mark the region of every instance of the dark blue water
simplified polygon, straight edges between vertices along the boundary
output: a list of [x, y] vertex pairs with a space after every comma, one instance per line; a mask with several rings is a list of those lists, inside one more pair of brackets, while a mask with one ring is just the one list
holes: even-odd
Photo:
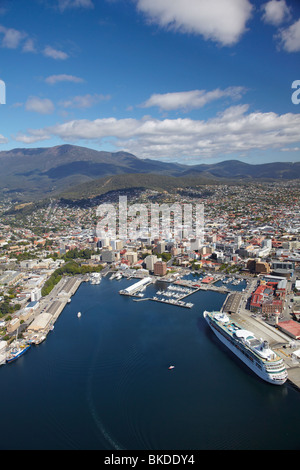
[[[202, 317], [203, 309], [219, 309], [226, 296], [210, 292], [199, 292], [188, 298], [195, 305], [191, 310], [149, 301], [135, 302], [130, 298], [118, 295], [118, 291], [135, 281], [103, 279], [100, 285], [83, 284], [62, 313], [45, 342], [32, 348], [16, 362], [0, 367], [1, 383], [1, 449], [71, 449], [140, 450], [265, 449], [299, 449], [298, 421], [300, 409], [300, 394], [287, 384], [281, 387], [272, 386], [259, 380], [221, 344], [209, 329]], [[156, 287], [151, 285], [145, 293], [152, 296]], [[176, 369], [168, 370], [169, 364], [174, 364]], [[82, 311], [82, 318], [77, 318], [77, 311]]]

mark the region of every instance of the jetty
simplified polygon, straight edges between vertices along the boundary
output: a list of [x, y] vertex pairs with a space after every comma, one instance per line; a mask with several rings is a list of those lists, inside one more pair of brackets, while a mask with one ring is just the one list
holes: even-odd
[[45, 339], [49, 332], [53, 330], [56, 321], [67, 304], [71, 302], [71, 298], [76, 292], [84, 279], [82, 276], [78, 277], [63, 277], [60, 281], [46, 297], [41, 299], [39, 308], [36, 312], [33, 318], [31, 318], [26, 330], [24, 336], [28, 342], [32, 342], [39, 345], [40, 340]]
[[226, 286], [222, 285], [223, 286], [215, 286], [214, 283], [219, 281], [218, 280], [218, 279], [211, 280], [205, 283], [201, 280], [197, 281], [191, 280], [185, 280], [181, 279], [174, 282], [175, 285], [187, 286], [188, 287], [197, 288], [197, 290], [210, 291], [218, 292], [220, 293], [227, 294], [233, 292], [231, 289]]
[[145, 277], [134, 284], [126, 288], [119, 291], [120, 295], [135, 296], [143, 296], [142, 291], [144, 291], [148, 285], [152, 284], [154, 280], [150, 277]]

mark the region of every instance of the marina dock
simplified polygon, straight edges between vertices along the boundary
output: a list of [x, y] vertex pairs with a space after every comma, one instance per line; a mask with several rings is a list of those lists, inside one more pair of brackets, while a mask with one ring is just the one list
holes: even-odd
[[198, 289], [196, 290], [211, 291], [217, 292], [225, 294], [233, 292], [230, 288], [223, 286], [216, 286], [213, 284], [219, 280], [217, 279], [208, 283], [204, 283], [200, 281], [182, 280], [178, 280], [174, 282], [174, 284], [184, 286], [196, 288]]

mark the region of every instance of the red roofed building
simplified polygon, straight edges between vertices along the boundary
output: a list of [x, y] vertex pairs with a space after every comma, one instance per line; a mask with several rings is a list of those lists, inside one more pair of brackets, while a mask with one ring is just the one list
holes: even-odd
[[300, 339], [300, 324], [297, 322], [293, 320], [290, 320], [286, 321], [278, 322], [278, 328], [285, 333], [295, 339]]
[[250, 310], [253, 312], [258, 312], [264, 314], [281, 313], [283, 309], [283, 304], [282, 297], [284, 297], [282, 290], [278, 293], [276, 289], [278, 284], [277, 282], [269, 282], [262, 284], [260, 284], [252, 295], [250, 303]]

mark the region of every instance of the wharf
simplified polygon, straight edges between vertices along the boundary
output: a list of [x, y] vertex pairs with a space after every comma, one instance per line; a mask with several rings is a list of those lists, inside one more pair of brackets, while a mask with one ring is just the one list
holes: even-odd
[[165, 304], [182, 307], [185, 308], [192, 308], [193, 304], [189, 303], [186, 303], [179, 299], [159, 299], [156, 297], [151, 298], [147, 299], [152, 301], [159, 302]]
[[32, 318], [30, 323], [27, 327], [27, 332], [23, 335], [30, 341], [35, 336], [46, 336], [53, 327], [54, 324], [65, 307], [77, 290], [83, 281], [83, 277], [63, 277], [60, 281], [47, 296], [41, 299], [39, 307]]
[[225, 294], [232, 293], [233, 291], [226, 287], [222, 286], [214, 286], [213, 282], [206, 284], [201, 283], [201, 281], [182, 280], [178, 280], [174, 282], [174, 284], [179, 285], [186, 287], [193, 287], [198, 289], [196, 290], [211, 291], [217, 292]]
[[298, 349], [300, 348], [300, 344], [273, 326], [269, 325], [260, 318], [251, 316], [250, 312], [245, 313], [245, 309], [243, 313], [234, 313], [229, 316], [246, 329], [252, 331], [254, 335], [268, 341], [271, 347], [284, 361], [288, 374], [288, 382], [294, 387], [300, 391], [300, 363], [293, 358], [293, 353], [295, 350], [295, 344]]
[[76, 278], [67, 278], [63, 279], [64, 282], [59, 287], [57, 293], [57, 297], [54, 301], [50, 303], [46, 310], [49, 313], [53, 315], [53, 322], [55, 322], [71, 298], [75, 293], [78, 289], [83, 279], [75, 277]]

